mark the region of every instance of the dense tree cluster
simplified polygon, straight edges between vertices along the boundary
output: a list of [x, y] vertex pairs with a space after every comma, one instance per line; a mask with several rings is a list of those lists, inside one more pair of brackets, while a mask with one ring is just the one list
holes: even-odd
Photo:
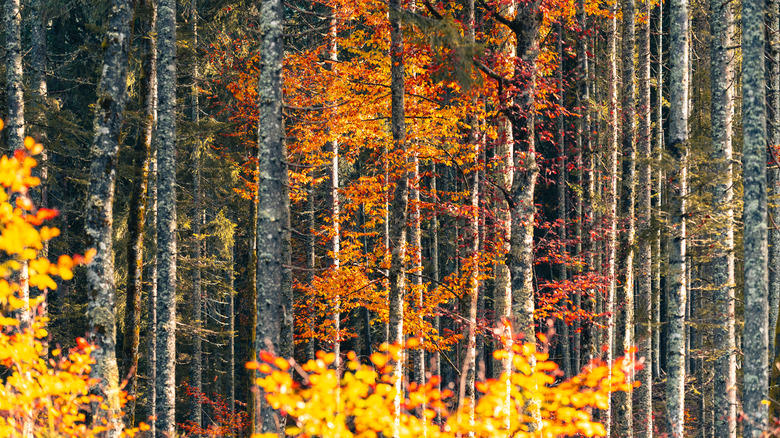
[[[200, 436], [212, 425], [225, 433], [276, 432], [285, 422], [269, 403], [278, 387], [256, 384], [265, 352], [301, 363], [327, 356], [336, 376], [375, 363], [381, 343], [405, 345], [405, 353], [382, 356], [391, 366], [393, 426], [382, 431], [400, 437], [401, 419], [425, 415], [427, 398], [416, 415], [403, 397], [424, 387], [454, 396], [430, 401], [464, 414], [475, 428], [481, 421], [479, 390], [492, 394], [517, 365], [512, 353], [529, 341], [561, 370], [556, 382], [539, 381], [535, 394], [573, 378], [589, 365], [633, 355], [641, 365], [633, 372], [634, 392], [605, 390], [606, 400], [590, 403], [606, 434], [616, 437], [682, 436], [755, 437], [780, 425], [780, 330], [776, 330], [780, 300], [780, 1], [653, 0], [315, 0], [5, 0], [2, 7], [5, 63], [0, 68], [4, 150], [23, 149], [26, 135], [47, 146], [36, 172], [42, 184], [29, 190], [35, 205], [60, 210], [54, 222], [63, 235], [40, 248], [42, 258], [96, 250], [93, 259], [54, 291], [26, 287], [27, 259], [14, 271], [22, 302], [41, 303], [49, 318], [50, 344], [66, 346], [80, 335], [93, 344], [91, 376], [102, 382], [92, 390], [108, 406], [94, 415], [107, 423], [106, 436], [119, 436], [123, 427], [149, 422], [153, 436], [171, 436], [179, 429]], [[544, 426], [532, 396], [522, 408], [531, 432]], [[523, 367], [535, 370], [537, 354], [524, 354]], [[125, 378], [128, 401], [122, 408], [120, 386]], [[30, 325], [30, 316], [17, 310], [21, 326]], [[514, 399], [507, 396], [500, 411], [509, 412]]]

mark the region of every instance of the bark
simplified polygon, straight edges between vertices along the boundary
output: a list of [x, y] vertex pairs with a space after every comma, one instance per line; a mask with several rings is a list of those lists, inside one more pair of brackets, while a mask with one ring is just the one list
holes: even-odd
[[650, 235], [651, 231], [652, 206], [651, 201], [652, 190], [651, 165], [652, 150], [651, 143], [651, 118], [650, 21], [651, 13], [649, 1], [643, 1], [641, 13], [649, 18], [640, 27], [638, 37], [639, 52], [637, 78], [638, 89], [637, 98], [638, 126], [637, 133], [638, 167], [638, 185], [637, 226], [640, 237], [638, 243], [637, 287], [635, 306], [635, 340], [637, 348], [637, 357], [645, 362], [643, 368], [637, 372], [636, 379], [641, 385], [635, 391], [634, 433], [637, 438], [650, 438], [653, 434], [653, 412], [652, 407], [653, 369], [656, 365], [652, 359], [652, 334], [654, 330], [652, 323], [652, 252]]
[[[235, 324], [235, 264], [234, 260], [235, 248], [235, 238], [230, 240], [228, 251], [228, 286], [229, 302], [228, 307], [229, 329], [229, 366], [228, 370], [229, 388], [229, 401], [228, 408], [231, 412], [235, 412], [235, 390], [236, 386], [235, 371], [235, 341], [236, 337]], [[235, 226], [232, 222], [230, 226]]]
[[667, 380], [666, 387], [668, 432], [672, 438], [682, 438], [684, 425], [684, 394], [686, 353], [685, 348], [685, 316], [687, 296], [686, 277], [686, 244], [685, 197], [687, 192], [688, 116], [688, 37], [689, 33], [688, 0], [673, 0], [670, 6], [670, 53], [678, 54], [671, 57], [670, 78], [670, 127], [668, 151], [673, 162], [678, 164], [668, 170], [669, 193], [669, 231], [670, 235], [669, 268], [666, 279], [668, 320], [667, 357]]
[[512, 312], [515, 333], [521, 334], [524, 342], [535, 342], [534, 320], [533, 251], [534, 217], [535, 213], [534, 193], [539, 170], [536, 160], [535, 133], [535, 116], [534, 111], [536, 83], [536, 61], [539, 51], [539, 29], [541, 22], [540, 0], [534, 0], [526, 3], [517, 4], [517, 12], [511, 28], [515, 34], [517, 63], [514, 74], [519, 90], [516, 115], [512, 121], [513, 136], [515, 140], [514, 167], [511, 195], [512, 203], [510, 207], [511, 221], [511, 232], [509, 266], [512, 284]]
[[[403, 309], [405, 285], [405, 277], [404, 260], [406, 256], [406, 227], [408, 212], [408, 184], [409, 178], [407, 172], [402, 172], [401, 177], [397, 180], [390, 213], [389, 233], [391, 249], [390, 286], [389, 297], [389, 343], [403, 344]], [[400, 15], [401, 6], [399, 0], [390, 0], [389, 5], [390, 30], [391, 90], [391, 128], [394, 148], [400, 155], [405, 156], [407, 151], [404, 100], [404, 45]], [[394, 370], [392, 380], [395, 387], [393, 437], [397, 438], [400, 433], [400, 418], [402, 397], [403, 363], [402, 359], [393, 362]]]
[[[657, 39], [655, 57], [658, 61], [656, 68], [656, 105], [653, 111], [654, 123], [654, 156], [658, 157], [657, 168], [655, 191], [655, 207], [659, 212], [662, 205], [662, 168], [660, 164], [660, 159], [664, 146], [663, 99], [663, 5], [657, 5]], [[661, 288], [661, 256], [660, 252], [661, 244], [661, 228], [651, 235], [653, 242], [652, 249], [653, 253], [652, 264], [652, 323], [657, 329], [653, 331], [652, 338], [653, 363], [657, 365], [653, 369], [653, 378], [660, 378], [661, 356], [660, 302], [662, 293]]]
[[[606, 329], [603, 334], [602, 346], [606, 348], [606, 360], [609, 364], [613, 359], [615, 349], [613, 344], [615, 304], [617, 291], [616, 277], [617, 259], [617, 227], [618, 191], [618, 137], [617, 58], [617, 20], [615, 12], [618, 6], [614, 5], [611, 8], [611, 16], [608, 20], [607, 40], [608, 74], [608, 97], [607, 144], [609, 155], [607, 163], [608, 179], [609, 186], [606, 191], [608, 195], [607, 205], [608, 225], [606, 244], [607, 270], [606, 275], [609, 282], [608, 295], [605, 304], [606, 319], [605, 323]], [[613, 415], [613, 404], [610, 396], [609, 407], [600, 418], [610, 437]]]
[[158, 17], [157, 30], [159, 58], [158, 65], [158, 97], [159, 101], [158, 124], [158, 168], [157, 183], [158, 197], [157, 220], [157, 265], [158, 289], [157, 312], [157, 370], [156, 374], [157, 392], [157, 438], [173, 436], [176, 427], [175, 418], [176, 306], [176, 265], [177, 252], [176, 229], [176, 184], [175, 161], [176, 126], [175, 120], [176, 98], [176, 0], [158, 0]]
[[[469, 417], [469, 425], [473, 425], [475, 421], [476, 393], [477, 341], [476, 333], [479, 290], [479, 263], [478, 265], [480, 243], [479, 228], [479, 160], [480, 154], [479, 131], [479, 120], [474, 116], [470, 116], [465, 122], [470, 126], [467, 141], [474, 154], [475, 159], [467, 176], [469, 199], [469, 211], [467, 223], [467, 240], [469, 247], [465, 255], [469, 258], [466, 296], [468, 300], [468, 313], [464, 336], [466, 343], [466, 355], [460, 388], [460, 404], [461, 408], [468, 402], [467, 410]], [[467, 4], [466, 17], [466, 38], [471, 43], [475, 43], [475, 15], [474, 0], [469, 0]], [[472, 104], [476, 105], [476, 99], [472, 99]]]
[[[635, 0], [622, 0], [623, 27], [622, 44], [622, 74], [622, 192], [620, 198], [620, 218], [623, 232], [620, 237], [620, 253], [618, 278], [620, 283], [616, 288], [615, 346], [614, 353], [621, 356], [627, 355], [634, 342], [632, 338], [634, 303], [634, 283], [635, 207], [636, 189], [635, 185], [636, 161], [636, 127], [635, 44], [635, 25], [636, 7]], [[633, 434], [632, 392], [619, 391], [613, 394], [615, 421], [613, 436], [632, 438]]]
[[15, 150], [23, 147], [25, 131], [22, 59], [21, 34], [21, 21], [22, 23], [20, 0], [4, 0], [4, 15], [5, 57], [7, 96], [7, 106], [8, 114], [5, 121], [5, 129], [7, 133], [8, 148], [11, 153]]
[[[494, 324], [500, 331], [500, 335], [503, 342], [501, 347], [511, 351], [513, 340], [511, 326], [505, 325], [512, 322], [512, 286], [509, 265], [509, 258], [511, 234], [511, 207], [502, 196], [495, 207], [495, 218], [497, 254], [497, 260], [494, 268], [495, 276], [493, 292], [495, 319]], [[502, 192], [509, 193], [512, 187], [514, 167], [513, 140], [511, 120], [505, 114], [501, 113], [496, 123], [497, 139], [495, 150], [495, 168], [492, 178]], [[493, 377], [498, 378], [503, 374], [509, 375], [512, 371], [512, 359], [508, 357], [500, 361], [494, 361]], [[509, 60], [516, 54], [516, 47], [509, 31], [502, 29], [501, 40], [507, 41], [502, 47]], [[507, 414], [511, 408], [510, 385], [507, 381], [507, 391], [503, 408]], [[504, 13], [510, 16], [514, 14], [516, 7], [514, 0], [506, 4]], [[503, 65], [503, 69], [512, 71], [513, 65]], [[506, 102], [506, 106], [511, 106], [513, 102]], [[505, 427], [509, 428], [508, 421]]]
[[112, 229], [113, 219], [113, 201], [119, 140], [127, 94], [126, 83], [132, 13], [130, 1], [114, 0], [111, 4], [111, 14], [104, 47], [103, 72], [98, 88], [97, 110], [94, 123], [94, 136], [90, 151], [91, 160], [85, 229], [87, 247], [96, 248], [97, 253], [87, 268], [87, 317], [91, 331], [89, 338], [96, 347], [92, 354], [95, 363], [90, 376], [101, 381], [94, 389], [102, 398], [109, 409], [97, 411], [94, 421], [98, 424], [104, 420], [109, 424], [105, 436], [116, 437], [121, 433], [118, 367], [116, 357], [116, 289], [114, 274]]
[[[559, 224], [558, 237], [561, 242], [562, 255], [568, 252], [567, 235], [566, 229], [568, 220], [566, 208], [566, 192], [567, 170], [565, 136], [563, 111], [557, 117], [556, 141], [559, 151], [558, 173], [556, 182], [557, 202], [557, 211]], [[572, 354], [570, 346], [569, 327], [565, 316], [559, 321], [560, 331], [558, 342], [561, 348], [561, 367], [564, 373], [564, 378], [572, 377], [571, 358]], [[559, 22], [557, 26], [557, 50], [559, 58], [559, 63], [557, 71], [557, 79], [560, 90], [559, 106], [565, 107], [565, 85], [563, 79], [564, 60], [563, 27]], [[558, 265], [558, 280], [562, 285], [567, 279], [567, 262], [564, 261]], [[567, 303], [564, 307], [566, 313], [570, 312], [570, 307]], [[568, 302], [573, 301], [573, 296], [568, 296]]]
[[[151, 265], [149, 271], [148, 314], [150, 332], [148, 336], [148, 364], [147, 368], [148, 418], [156, 418], [156, 385], [157, 351], [157, 262], [156, 250], [157, 234], [157, 211], [158, 207], [157, 188], [157, 148], [153, 143], [150, 161], [150, 171], [148, 189], [148, 197], [151, 204], [149, 211], [149, 233], [151, 253]], [[150, 40], [150, 51], [155, 79], [151, 85], [151, 103], [149, 107], [153, 130], [155, 129], [157, 120], [157, 83], [156, 79], [157, 51], [156, 40]], [[156, 29], [157, 15], [157, 4], [155, 0], [148, 2], [150, 16], [150, 29]], [[149, 437], [156, 437], [156, 421], [149, 421]]]
[[713, 238], [715, 242], [709, 271], [714, 294], [716, 321], [714, 340], [717, 349], [714, 378], [714, 433], [716, 438], [734, 438], [736, 434], [736, 372], [734, 262], [733, 194], [732, 145], [733, 90], [734, 75], [729, 49], [733, 44], [733, 19], [731, 4], [710, 0], [711, 48], [711, 81], [712, 103], [711, 111], [712, 131], [712, 174], [717, 178], [711, 189], [718, 219]]
[[763, 402], [768, 396], [767, 352], [768, 338], [768, 279], [767, 266], [768, 258], [767, 235], [766, 125], [764, 52], [765, 48], [763, 15], [765, 6], [763, 1], [747, 0], [743, 2], [742, 19], [743, 83], [743, 159], [744, 209], [743, 213], [744, 229], [744, 295], [745, 323], [743, 344], [744, 356], [744, 374], [743, 407], [746, 417], [744, 435], [751, 438], [760, 436], [767, 424], [767, 408]]
[[[197, 134], [193, 144], [192, 158], [193, 172], [193, 192], [194, 202], [192, 215], [193, 221], [193, 246], [194, 250], [193, 259], [194, 264], [193, 275], [192, 305], [193, 345], [193, 356], [190, 367], [191, 386], [199, 393], [203, 392], [202, 374], [203, 352], [201, 335], [204, 325], [202, 313], [203, 307], [202, 273], [203, 253], [203, 246], [202, 227], [204, 223], [205, 215], [202, 204], [202, 161], [203, 147], [201, 139]], [[199, 69], [197, 52], [191, 58], [192, 65], [191, 110], [190, 120], [197, 132], [199, 121]], [[197, 51], [198, 44], [198, 0], [192, 0], [189, 13], [192, 37], [191, 46]], [[198, 397], [192, 397], [190, 407], [190, 421], [199, 427], [203, 425], [202, 403]], [[194, 438], [199, 438], [199, 434], [194, 434]]]
[[146, 0], [137, 5], [141, 23], [137, 32], [143, 36], [143, 57], [140, 81], [139, 100], [144, 115], [139, 134], [133, 149], [134, 154], [135, 172], [128, 216], [127, 267], [127, 286], [125, 314], [125, 331], [123, 349], [123, 361], [125, 365], [122, 375], [128, 376], [130, 380], [127, 386], [128, 395], [134, 396], [128, 401], [127, 416], [130, 426], [135, 424], [136, 396], [138, 385], [138, 369], [140, 338], [141, 301], [143, 288], [144, 246], [145, 223], [147, 207], [147, 192], [149, 188], [149, 174], [156, 101], [156, 43], [153, 38], [155, 14], [153, 2]]
[[[412, 155], [412, 169], [410, 177], [410, 218], [411, 222], [410, 229], [410, 244], [412, 268], [414, 273], [412, 279], [412, 289], [414, 293], [414, 301], [418, 317], [418, 323], [420, 327], [424, 327], [424, 303], [425, 289], [423, 285], [422, 258], [422, 239], [420, 205], [420, 191], [419, 158], [416, 152]], [[424, 337], [423, 331], [421, 329], [416, 335], [420, 341], [420, 346], [412, 352], [415, 382], [419, 385], [424, 385], [426, 380]]]
[[[250, 268], [248, 271], [247, 298], [249, 305], [249, 335], [246, 358], [249, 361], [257, 361], [257, 351], [256, 349], [257, 337], [258, 308], [256, 304], [257, 300], [257, 278], [258, 270], [253, 268], [258, 266], [257, 242], [258, 204], [258, 193], [256, 189], [252, 192], [252, 198], [250, 201], [250, 222], [249, 226], [250, 230]], [[245, 383], [247, 388], [247, 416], [249, 420], [247, 427], [247, 435], [250, 436], [256, 432], [254, 419], [259, 405], [258, 392], [253, 390], [256, 378], [256, 374], [255, 370], [247, 370]]]
[[[284, 303], [283, 283], [285, 270], [282, 247], [284, 243], [285, 223], [288, 219], [288, 203], [285, 186], [287, 179], [286, 154], [282, 115], [282, 68], [283, 46], [282, 34], [283, 12], [281, 0], [274, 0], [260, 4], [259, 29], [261, 37], [259, 50], [260, 56], [260, 67], [258, 81], [258, 161], [259, 165], [258, 182], [257, 262], [257, 306], [256, 351], [271, 349], [280, 352], [283, 313], [289, 310]], [[264, 433], [278, 432], [274, 414], [261, 392], [258, 396], [259, 401], [254, 420], [256, 432]]]
[[[777, 201], [780, 194], [780, 170], [777, 165], [778, 145], [780, 145], [780, 0], [767, 0], [766, 7], [766, 42], [767, 56], [766, 60], [767, 96], [767, 136], [769, 144], [767, 161], [770, 167], [766, 170], [771, 199], [768, 206], [770, 219], [769, 238], [769, 267], [776, 267], [780, 261], [780, 229], [776, 226], [780, 219], [780, 205]], [[779, 347], [775, 344], [775, 329], [780, 307], [780, 268], [770, 268], [769, 273], [769, 357], [773, 359]]]
[[[576, 204], [578, 221], [577, 230], [577, 241], [576, 254], [581, 255], [583, 248], [583, 230], [586, 235], [587, 263], [589, 271], [593, 266], [592, 255], [593, 244], [591, 234], [582, 228], [586, 226], [593, 227], [593, 213], [590, 201], [593, 197], [593, 175], [591, 143], [591, 118], [589, 76], [590, 71], [587, 17], [585, 9], [584, 0], [577, 0], [577, 24], [581, 33], [577, 39], [577, 79], [578, 83], [577, 104], [580, 109], [581, 114], [577, 124], [577, 183], [581, 189]], [[593, 358], [591, 344], [588, 340], [593, 337], [581, 338], [580, 333], [574, 332], [575, 347], [582, 353], [575, 356], [575, 360], [582, 358], [573, 368], [579, 372], [582, 362], [588, 362]], [[591, 297], [595, 291], [591, 290], [581, 292], [585, 295], [585, 305], [582, 306], [591, 310]], [[575, 307], [579, 308], [581, 304], [575, 303]]]
[[[340, 268], [340, 228], [341, 224], [340, 213], [339, 188], [339, 141], [335, 139], [330, 142], [332, 156], [331, 161], [330, 189], [332, 230], [331, 245], [332, 256], [331, 267], [337, 275]], [[341, 297], [337, 292], [334, 297], [334, 327], [335, 335], [334, 340], [335, 368], [340, 369], [341, 341], [340, 337], [341, 327]], [[329, 33], [329, 57], [332, 62], [331, 69], [335, 69], [338, 59], [337, 34], [337, 23], [334, 10], [334, 15], [330, 22]]]

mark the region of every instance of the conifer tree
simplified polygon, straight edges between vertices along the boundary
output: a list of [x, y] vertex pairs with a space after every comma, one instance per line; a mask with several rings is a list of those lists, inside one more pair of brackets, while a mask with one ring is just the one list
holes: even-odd
[[94, 125], [94, 136], [90, 153], [91, 165], [87, 203], [85, 232], [88, 246], [96, 249], [96, 255], [87, 267], [87, 280], [88, 296], [87, 317], [91, 328], [90, 339], [97, 346], [92, 355], [95, 361], [91, 375], [101, 382], [97, 389], [108, 409], [98, 411], [97, 421], [106, 421], [108, 425], [107, 437], [119, 437], [122, 427], [119, 417], [120, 409], [119, 379], [116, 352], [116, 289], [113, 257], [113, 211], [117, 156], [127, 94], [126, 80], [127, 76], [132, 10], [130, 2], [126, 0], [113, 0], [111, 4], [111, 13], [105, 38], [102, 75], [98, 88], [98, 99]]

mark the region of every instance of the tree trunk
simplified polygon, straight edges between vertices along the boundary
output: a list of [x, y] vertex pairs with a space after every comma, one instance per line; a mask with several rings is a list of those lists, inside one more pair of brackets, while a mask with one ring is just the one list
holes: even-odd
[[[769, 203], [769, 270], [769, 319], [768, 323], [769, 331], [769, 359], [775, 358], [778, 347], [775, 343], [775, 329], [780, 308], [780, 269], [778, 265], [780, 261], [780, 230], [777, 225], [780, 221], [780, 206], [777, 201], [780, 194], [780, 169], [778, 169], [778, 145], [780, 145], [780, 0], [767, 0], [766, 26], [767, 50], [766, 66], [767, 90], [767, 136], [770, 145], [767, 160], [770, 166], [767, 170], [767, 176], [771, 199]], [[774, 363], [770, 363], [770, 374]]]
[[[556, 208], [559, 222], [558, 235], [561, 245], [562, 262], [558, 264], [557, 281], [562, 285], [567, 279], [567, 270], [566, 253], [568, 252], [567, 233], [566, 229], [568, 220], [566, 206], [566, 195], [567, 167], [564, 122], [564, 112], [562, 111], [557, 115], [556, 140], [559, 151], [558, 173], [556, 183], [557, 204]], [[571, 358], [572, 354], [570, 346], [569, 331], [569, 326], [566, 320], [571, 308], [567, 302], [563, 306], [563, 317], [559, 319], [560, 333], [557, 344], [561, 346], [561, 368], [564, 373], [564, 378], [572, 377]], [[561, 107], [565, 107], [564, 60], [564, 55], [563, 35], [564, 29], [560, 22], [556, 24], [557, 30], [557, 50], [559, 58], [557, 73], [557, 80], [560, 94], [559, 103]], [[573, 301], [573, 293], [567, 298], [569, 302]]]
[[[607, 97], [608, 101], [607, 140], [609, 155], [607, 166], [609, 186], [607, 190], [608, 196], [607, 206], [608, 226], [606, 245], [607, 267], [607, 278], [609, 282], [608, 295], [605, 305], [606, 319], [605, 324], [606, 328], [603, 339], [602, 348], [606, 348], [606, 361], [610, 362], [614, 359], [615, 349], [613, 343], [615, 306], [617, 291], [616, 277], [617, 259], [617, 228], [618, 196], [618, 136], [617, 67], [617, 4], [610, 6], [612, 13], [608, 19], [607, 41], [608, 75], [609, 79]], [[609, 407], [600, 419], [604, 424], [609, 437], [612, 426], [614, 406], [610, 397]]]
[[[250, 269], [248, 269], [247, 299], [249, 304], [249, 342], [246, 346], [247, 352], [246, 361], [257, 361], [257, 351], [256, 347], [257, 341], [257, 324], [258, 320], [257, 293], [258, 258], [257, 245], [258, 240], [257, 236], [258, 210], [258, 194], [257, 187], [255, 187], [252, 194], [252, 198], [250, 202], [250, 213], [251, 217], [249, 226], [250, 230]], [[260, 402], [258, 392], [253, 390], [255, 385], [256, 375], [255, 370], [247, 369], [245, 383], [247, 386], [247, 416], [249, 420], [247, 429], [247, 437], [257, 432], [254, 419]], [[257, 151], [252, 151], [255, 156]], [[259, 170], [256, 166], [254, 170]]]
[[114, 274], [112, 227], [113, 221], [113, 200], [119, 139], [127, 93], [126, 84], [132, 11], [130, 2], [123, 0], [113, 0], [111, 4], [111, 14], [106, 39], [101, 80], [97, 92], [98, 99], [94, 127], [94, 137], [90, 153], [91, 162], [85, 228], [87, 248], [97, 248], [97, 253], [87, 267], [87, 316], [91, 330], [89, 339], [97, 346], [91, 355], [95, 361], [90, 375], [102, 382], [94, 387], [108, 409], [97, 411], [94, 421], [98, 424], [104, 420], [108, 422], [107, 436], [116, 437], [121, 433], [122, 425], [117, 417], [121, 410], [119, 392], [119, 380], [116, 356], [116, 288]]
[[158, 136], [158, 170], [157, 181], [158, 197], [157, 238], [158, 290], [157, 313], [157, 371], [156, 375], [157, 391], [157, 438], [163, 438], [174, 435], [176, 426], [175, 416], [176, 310], [176, 266], [177, 252], [176, 229], [176, 184], [175, 161], [176, 126], [175, 114], [176, 106], [176, 0], [158, 0], [158, 24], [157, 29], [159, 57], [158, 66], [158, 95], [159, 103]]
[[[620, 216], [622, 232], [620, 238], [620, 253], [618, 278], [619, 284], [616, 289], [615, 301], [616, 305], [616, 324], [614, 353], [624, 357], [633, 345], [634, 280], [635, 206], [636, 189], [635, 185], [636, 139], [636, 122], [635, 51], [635, 0], [622, 0], [623, 29], [622, 42], [623, 75], [622, 104], [622, 190], [620, 198], [621, 209]], [[632, 392], [617, 391], [613, 395], [615, 418], [615, 429], [612, 436], [631, 438], [633, 434]]]
[[5, 62], [6, 72], [7, 100], [7, 108], [8, 114], [5, 121], [5, 130], [7, 134], [9, 152], [22, 148], [25, 134], [24, 104], [23, 93], [22, 49], [21, 44], [21, 21], [22, 23], [20, 0], [5, 0], [4, 11], [4, 26], [6, 58]]
[[[664, 149], [663, 97], [663, 4], [657, 5], [657, 39], [655, 57], [658, 61], [656, 75], [656, 105], [653, 112], [655, 126], [654, 131], [654, 156], [658, 157], [656, 162], [655, 197], [655, 209], [660, 211], [662, 204], [663, 173], [660, 158]], [[660, 373], [662, 356], [661, 351], [661, 328], [660, 324], [661, 304], [661, 227], [656, 231], [652, 233], [652, 249], [653, 253], [652, 262], [652, 322], [655, 329], [652, 335], [653, 364], [657, 365], [653, 369], [653, 378], [660, 378]]]
[[[390, 228], [391, 261], [389, 303], [389, 343], [403, 344], [403, 309], [405, 285], [405, 276], [404, 261], [406, 254], [406, 229], [408, 202], [408, 175], [404, 169], [397, 181], [391, 209]], [[407, 151], [404, 100], [404, 45], [400, 15], [401, 7], [399, 0], [390, 0], [389, 5], [390, 28], [391, 90], [391, 126], [394, 149], [405, 157]], [[393, 364], [394, 370], [392, 380], [395, 387], [393, 437], [397, 438], [400, 433], [400, 419], [402, 398], [403, 362], [399, 357]]]
[[746, 417], [744, 435], [751, 438], [760, 436], [767, 424], [767, 408], [763, 402], [768, 396], [767, 354], [768, 336], [768, 283], [767, 265], [768, 259], [767, 236], [766, 128], [764, 42], [764, 1], [744, 0], [742, 17], [743, 83], [743, 128], [744, 240], [744, 302], [745, 316], [744, 341], [744, 378], [743, 407]]
[[[283, 42], [282, 35], [283, 9], [281, 0], [273, 0], [260, 4], [259, 29], [261, 37], [259, 50], [260, 56], [260, 68], [257, 88], [258, 92], [258, 161], [259, 165], [258, 182], [257, 262], [257, 314], [256, 347], [257, 352], [271, 348], [280, 353], [282, 321], [286, 310], [283, 291], [284, 269], [282, 246], [285, 232], [284, 226], [288, 216], [288, 202], [284, 185], [287, 180], [286, 154], [282, 115], [282, 72]], [[258, 404], [254, 419], [256, 432], [273, 433], [278, 432], [274, 413], [266, 402], [261, 390], [258, 396]]]
[[[192, 335], [193, 349], [193, 356], [190, 366], [191, 385], [198, 394], [204, 392], [202, 380], [203, 351], [201, 335], [204, 327], [203, 308], [202, 270], [203, 258], [203, 244], [202, 227], [204, 223], [205, 215], [202, 203], [202, 161], [203, 147], [200, 136], [196, 134], [194, 139], [192, 152], [193, 178], [193, 210], [192, 214], [193, 246], [194, 250], [193, 257], [194, 267], [193, 271], [192, 309], [192, 318], [193, 331]], [[199, 70], [197, 48], [199, 43], [198, 38], [198, 0], [192, 0], [189, 13], [192, 37], [191, 41], [193, 53], [191, 60], [192, 76], [190, 118], [195, 130], [198, 131], [200, 109], [199, 104]], [[200, 428], [203, 424], [202, 402], [199, 397], [192, 397], [190, 401], [190, 421]], [[199, 438], [199, 434], [195, 433], [194, 437]]]
[[711, 114], [713, 147], [712, 152], [713, 174], [717, 178], [711, 189], [715, 204], [713, 209], [717, 214], [717, 227], [713, 235], [714, 243], [712, 261], [708, 270], [712, 276], [711, 285], [715, 291], [714, 295], [716, 320], [714, 342], [718, 349], [714, 375], [714, 432], [716, 438], [736, 438], [736, 371], [735, 312], [734, 231], [732, 159], [732, 129], [734, 76], [729, 49], [733, 44], [732, 5], [710, 0], [711, 47], [711, 83], [712, 101]]
[[688, 110], [688, 39], [689, 31], [688, 0], [673, 0], [670, 6], [671, 19], [670, 38], [670, 53], [677, 54], [671, 57], [670, 80], [670, 127], [668, 151], [675, 165], [668, 170], [669, 196], [669, 231], [670, 235], [669, 268], [666, 279], [668, 319], [667, 360], [667, 380], [666, 385], [668, 432], [672, 438], [682, 438], [684, 425], [685, 364], [686, 361], [685, 340], [685, 317], [687, 296], [686, 277], [686, 242], [685, 197], [687, 192]]
[[154, 30], [154, 7], [151, 1], [145, 1], [138, 4], [138, 11], [141, 18], [138, 33], [144, 35], [142, 47], [143, 55], [139, 95], [144, 114], [139, 135], [134, 147], [135, 174], [130, 202], [128, 221], [127, 259], [128, 266], [123, 356], [125, 367], [121, 375], [130, 377], [127, 389], [128, 395], [133, 396], [128, 400], [127, 415], [130, 427], [135, 424], [136, 399], [138, 384], [138, 369], [140, 338], [141, 301], [143, 288], [144, 248], [144, 237], [147, 206], [147, 194], [149, 183], [149, 171], [151, 158], [152, 136], [154, 128], [156, 87], [156, 43], [152, 37]]
[[[423, 284], [421, 219], [420, 210], [420, 189], [419, 160], [417, 152], [413, 153], [412, 160], [412, 169], [410, 179], [410, 193], [411, 197], [410, 206], [410, 217], [411, 221], [410, 230], [410, 244], [413, 275], [412, 280], [412, 289], [414, 293], [414, 301], [418, 317], [418, 323], [421, 327], [425, 326], [423, 313], [425, 292]], [[412, 352], [414, 369], [415, 382], [419, 385], [424, 385], [426, 380], [425, 375], [426, 371], [425, 362], [424, 334], [421, 329], [416, 336], [420, 339], [420, 346]], [[424, 405], [421, 410], [424, 411]]]
[[651, 228], [652, 210], [651, 197], [652, 193], [651, 160], [652, 155], [651, 138], [651, 119], [650, 20], [651, 14], [650, 1], [643, 1], [641, 13], [649, 18], [640, 26], [638, 42], [639, 49], [637, 83], [639, 88], [637, 105], [638, 115], [637, 147], [639, 156], [638, 183], [638, 222], [639, 236], [637, 276], [638, 277], [635, 306], [635, 340], [638, 351], [636, 355], [639, 360], [644, 359], [644, 367], [637, 372], [636, 379], [641, 385], [635, 391], [634, 435], [638, 438], [651, 438], [653, 434], [653, 420], [652, 399], [653, 369], [656, 365], [652, 357], [652, 334], [654, 330], [652, 323], [652, 250]]

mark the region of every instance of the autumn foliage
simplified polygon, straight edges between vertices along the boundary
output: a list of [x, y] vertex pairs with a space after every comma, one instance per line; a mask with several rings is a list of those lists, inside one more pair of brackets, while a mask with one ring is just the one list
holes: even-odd
[[[53, 210], [36, 208], [31, 200], [30, 190], [40, 184], [40, 180], [31, 173], [37, 163], [33, 156], [40, 153], [44, 147], [29, 137], [25, 140], [25, 149], [16, 150], [12, 156], [0, 158], [0, 230], [0, 249], [5, 253], [0, 266], [0, 437], [34, 436], [39, 437], [97, 437], [106, 429], [100, 424], [93, 424], [88, 413], [104, 407], [99, 396], [91, 394], [89, 389], [100, 382], [90, 377], [92, 345], [82, 338], [77, 338], [77, 346], [66, 353], [56, 348], [47, 352], [44, 343], [49, 335], [45, 328], [47, 320], [38, 310], [45, 294], [30, 300], [27, 294], [31, 287], [42, 291], [57, 289], [53, 276], [66, 280], [72, 279], [74, 266], [83, 263], [91, 256], [60, 256], [56, 263], [38, 255], [45, 242], [59, 235], [59, 230], [42, 224], [58, 214]], [[127, 436], [134, 436], [139, 429], [125, 430]]]
[[[465, 436], [492, 437], [511, 436], [515, 437], [604, 436], [606, 432], [603, 425], [592, 419], [593, 409], [607, 409], [610, 394], [615, 391], [630, 391], [632, 387], [628, 377], [635, 364], [623, 357], [612, 364], [593, 362], [578, 375], [562, 382], [558, 381], [559, 369], [546, 353], [537, 352], [535, 344], [516, 344], [509, 350], [499, 350], [494, 353], [496, 360], [511, 356], [514, 367], [511, 375], [478, 383], [477, 388], [481, 395], [477, 401], [473, 419], [465, 407], [458, 408], [449, 389], [439, 389], [439, 377], [432, 377], [425, 385], [407, 384], [405, 394], [400, 394], [402, 409], [400, 419], [394, 416], [395, 388], [390, 364], [399, 359], [404, 349], [398, 346], [383, 346], [383, 351], [374, 353], [370, 359], [373, 366], [361, 364], [352, 352], [341, 377], [334, 367], [335, 354], [319, 352], [318, 358], [300, 366], [266, 352], [260, 354], [261, 362], [252, 362], [246, 365], [260, 373], [256, 383], [264, 392], [272, 408], [291, 418], [285, 432], [290, 437], [364, 437], [393, 436], [396, 427], [398, 437], [456, 437]], [[299, 383], [293, 376], [293, 369], [301, 375], [304, 383]]]

